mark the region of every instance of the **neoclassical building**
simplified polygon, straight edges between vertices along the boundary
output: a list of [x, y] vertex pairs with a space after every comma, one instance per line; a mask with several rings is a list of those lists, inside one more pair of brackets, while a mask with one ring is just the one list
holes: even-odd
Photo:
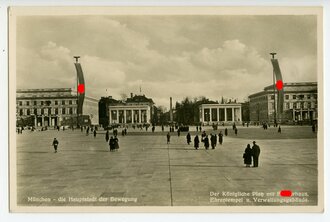
[[[77, 93], [70, 88], [45, 88], [41, 89], [17, 89], [16, 94], [16, 116], [17, 122], [21, 125], [28, 125], [38, 127], [49, 126], [76, 125], [78, 116], [77, 113]], [[92, 124], [97, 125], [98, 121], [97, 100], [86, 96], [82, 109], [81, 121], [85, 125]]]
[[120, 101], [116, 100], [111, 97], [102, 97], [99, 103], [99, 109], [100, 123], [104, 126], [116, 124], [126, 125], [143, 124], [150, 124], [153, 113], [153, 109], [154, 103], [152, 99], [148, 98], [144, 95], [135, 95], [131, 94], [131, 97], [126, 99], [125, 101]]
[[206, 124], [213, 125], [211, 124], [231, 123], [235, 123], [233, 122], [240, 123], [242, 120], [242, 115], [241, 104], [239, 103], [228, 103], [224, 104], [203, 104], [199, 106], [200, 120], [201, 123]]

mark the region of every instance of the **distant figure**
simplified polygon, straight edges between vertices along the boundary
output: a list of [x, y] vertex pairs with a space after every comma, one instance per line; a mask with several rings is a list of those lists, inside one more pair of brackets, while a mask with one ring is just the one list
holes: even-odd
[[94, 138], [96, 138], [96, 134], [97, 134], [96, 130], [94, 130]]
[[250, 167], [250, 166], [252, 162], [252, 150], [249, 143], [248, 145], [247, 143], [247, 146], [243, 155], [244, 160], [244, 164], [246, 164], [246, 167]]
[[127, 128], [124, 129], [124, 134], [127, 135]]
[[199, 138], [197, 134], [194, 139], [194, 145], [195, 149], [198, 149], [199, 147]]
[[164, 131], [164, 127], [163, 124], [161, 130], [162, 128], [162, 133]]
[[278, 129], [278, 133], [281, 133], [281, 127], [279, 125]]
[[249, 122], [245, 123], [247, 124], [247, 127], [249, 127]]
[[211, 139], [210, 137], [211, 143], [212, 150], [213, 149], [215, 149], [217, 142], [216, 134], [212, 135], [214, 134], [211, 134]]
[[180, 127], [177, 131], [178, 136], [180, 136]]
[[199, 127], [199, 131], [201, 132], [202, 131], [202, 127], [200, 125]]
[[189, 132], [188, 133], [186, 137], [187, 141], [187, 144], [190, 145], [191, 141], [191, 136]]
[[115, 149], [115, 142], [113, 136], [111, 136], [109, 143], [110, 148], [110, 152], [114, 151]]
[[125, 136], [125, 130], [123, 128], [122, 132], [122, 136]]
[[223, 142], [223, 135], [221, 130], [219, 134], [218, 133], [219, 138], [219, 142], [221, 146]]
[[316, 131], [316, 127], [314, 123], [312, 125], [312, 132], [315, 133]]
[[117, 137], [115, 135], [114, 139], [114, 143], [115, 149], [119, 149], [119, 141]]
[[237, 129], [236, 128], [236, 124], [234, 122], [233, 126], [233, 130]]
[[86, 134], [87, 137], [89, 134], [89, 127], [87, 127]]
[[228, 131], [226, 127], [225, 129], [225, 133], [224, 131], [226, 137], [228, 135]]
[[196, 132], [198, 132], [198, 126], [196, 126]]
[[235, 126], [235, 134], [237, 137], [238, 130]]
[[258, 167], [258, 163], [260, 152], [260, 147], [255, 143], [257, 142], [253, 141], [252, 153], [253, 159], [253, 167]]
[[209, 147], [209, 140], [207, 134], [206, 137], [204, 139], [204, 143], [205, 149], [208, 149]]
[[204, 144], [204, 140], [206, 136], [206, 132], [204, 130], [201, 136], [201, 142], [203, 142]]
[[106, 132], [105, 139], [107, 143], [109, 140], [109, 130], [107, 130]]
[[57, 148], [59, 143], [57, 139], [55, 137], [52, 144], [54, 147], [55, 152], [53, 153], [57, 153]]
[[170, 142], [170, 133], [168, 131], [167, 138], [167, 144], [171, 143]]

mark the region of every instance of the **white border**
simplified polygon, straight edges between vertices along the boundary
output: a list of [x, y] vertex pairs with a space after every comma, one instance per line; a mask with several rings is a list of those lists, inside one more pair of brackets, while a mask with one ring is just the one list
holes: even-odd
[[[253, 213], [245, 214], [211, 214], [207, 213], [199, 214], [181, 214], [173, 213], [167, 214], [163, 213], [159, 214], [151, 213], [145, 214], [139, 213], [121, 214], [123, 213], [99, 214], [60, 214], [56, 213], [46, 214], [22, 214], [24, 213], [16, 214], [9, 213], [8, 196], [8, 131], [6, 130], [8, 125], [8, 74], [7, 33], [7, 6], [20, 5], [43, 5], [47, 6], [56, 5], [90, 5], [97, 6], [112, 5], [116, 6], [121, 5], [123, 6], [150, 5], [156, 6], [169, 5], [177, 6], [182, 5], [209, 6], [216, 5], [229, 6], [256, 5], [269, 6], [273, 5], [282, 6], [324, 6], [323, 14], [324, 20], [324, 69], [324, 86], [329, 85], [330, 81], [328, 76], [329, 68], [327, 61], [329, 61], [329, 44], [327, 40], [329, 39], [329, 20], [330, 1], [314, 1], [310, 0], [290, 1], [261, 1], [220, 1], [195, 1], [191, 0], [183, 1], [146, 1], [138, 2], [133, 0], [120, 2], [116, 1], [69, 1], [59, 0], [55, 2], [46, 1], [25, 1], [2, 1], [0, 4], [0, 22], [1, 34], [0, 44], [1, 48], [0, 61], [0, 85], [1, 83], [0, 103], [3, 107], [0, 111], [0, 121], [1, 125], [4, 129], [1, 134], [0, 163], [0, 215], [1, 221], [49, 221], [87, 221], [96, 220], [109, 221], [109, 219], [117, 221], [156, 221], [179, 221], [183, 220], [198, 221], [205, 219], [213, 221], [217, 219], [235, 221], [277, 221], [281, 220], [308, 221], [329, 221], [329, 209], [327, 205], [327, 201], [330, 197], [326, 190], [329, 186], [327, 178], [329, 166], [329, 156], [327, 150], [329, 139], [325, 136], [324, 147], [325, 167], [324, 171], [325, 177], [325, 213], [321, 214], [251, 214]], [[326, 99], [329, 95], [329, 89], [324, 87], [324, 136], [329, 134], [327, 128], [330, 124], [326, 114], [329, 109], [329, 105]]]

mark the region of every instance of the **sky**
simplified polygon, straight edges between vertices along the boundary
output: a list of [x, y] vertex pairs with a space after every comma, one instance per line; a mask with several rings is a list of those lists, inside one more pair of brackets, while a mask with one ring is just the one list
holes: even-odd
[[249, 95], [263, 90], [264, 87], [273, 84], [272, 69], [269, 52], [277, 52], [284, 82], [298, 82], [317, 81], [317, 27], [316, 16], [308, 15], [256, 16], [248, 15], [184, 15], [166, 16], [162, 15], [152, 16], [148, 15], [110, 16], [85, 16], [18, 16], [17, 21], [17, 88], [76, 88], [76, 73], [73, 56], [79, 55], [85, 78], [86, 95], [99, 99], [103, 96], [111, 96], [116, 99], [121, 99], [123, 95], [138, 94], [143, 94], [153, 99], [155, 105], [169, 107], [169, 98], [172, 97], [174, 102], [183, 100], [187, 96], [191, 98], [204, 96], [210, 99], [220, 101], [221, 97], [237, 99], [241, 102], [245, 101]]

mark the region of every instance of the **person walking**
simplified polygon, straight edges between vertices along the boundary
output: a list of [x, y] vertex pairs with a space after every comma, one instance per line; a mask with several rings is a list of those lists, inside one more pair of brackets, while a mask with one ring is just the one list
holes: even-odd
[[260, 152], [260, 147], [255, 143], [257, 142], [253, 141], [252, 153], [253, 159], [253, 167], [258, 167], [259, 158]]
[[211, 139], [210, 137], [211, 141], [211, 145], [212, 149], [215, 149], [217, 142], [216, 134], [212, 135], [214, 134], [211, 134]]
[[281, 127], [279, 125], [278, 129], [278, 133], [281, 133]]
[[178, 138], [180, 135], [180, 127], [177, 131]]
[[198, 149], [199, 147], [199, 138], [197, 134], [194, 139], [194, 145], [195, 149]]
[[109, 141], [110, 151], [110, 152], [114, 151], [115, 147], [115, 142], [113, 137], [112, 135]]
[[235, 134], [237, 137], [238, 130], [236, 126], [235, 129]]
[[167, 144], [170, 144], [170, 133], [168, 131], [167, 136]]
[[107, 143], [109, 140], [109, 130], [107, 130], [106, 132], [105, 139]]
[[218, 136], [219, 136], [219, 142], [221, 146], [223, 142], [223, 135], [221, 130]]
[[316, 131], [316, 127], [314, 123], [312, 125], [312, 132], [315, 133]]
[[96, 138], [96, 135], [97, 133], [95, 129], [94, 131], [93, 135], [94, 133], [94, 138]]
[[225, 129], [225, 133], [224, 131], [226, 137], [228, 135], [228, 131], [226, 127]]
[[244, 164], [246, 164], [246, 167], [250, 167], [250, 166], [252, 162], [252, 150], [249, 143], [248, 145], [247, 143], [247, 146], [243, 155], [244, 160]]
[[118, 150], [119, 148], [119, 141], [116, 135], [114, 138], [114, 146], [115, 150]]
[[188, 133], [186, 137], [187, 141], [187, 144], [190, 145], [191, 141], [191, 136], [189, 132]]
[[55, 152], [53, 153], [57, 153], [57, 149], [59, 142], [55, 137], [52, 144], [53, 145]]
[[204, 143], [205, 149], [208, 149], [209, 147], [209, 140], [207, 134], [206, 137], [204, 139]]

